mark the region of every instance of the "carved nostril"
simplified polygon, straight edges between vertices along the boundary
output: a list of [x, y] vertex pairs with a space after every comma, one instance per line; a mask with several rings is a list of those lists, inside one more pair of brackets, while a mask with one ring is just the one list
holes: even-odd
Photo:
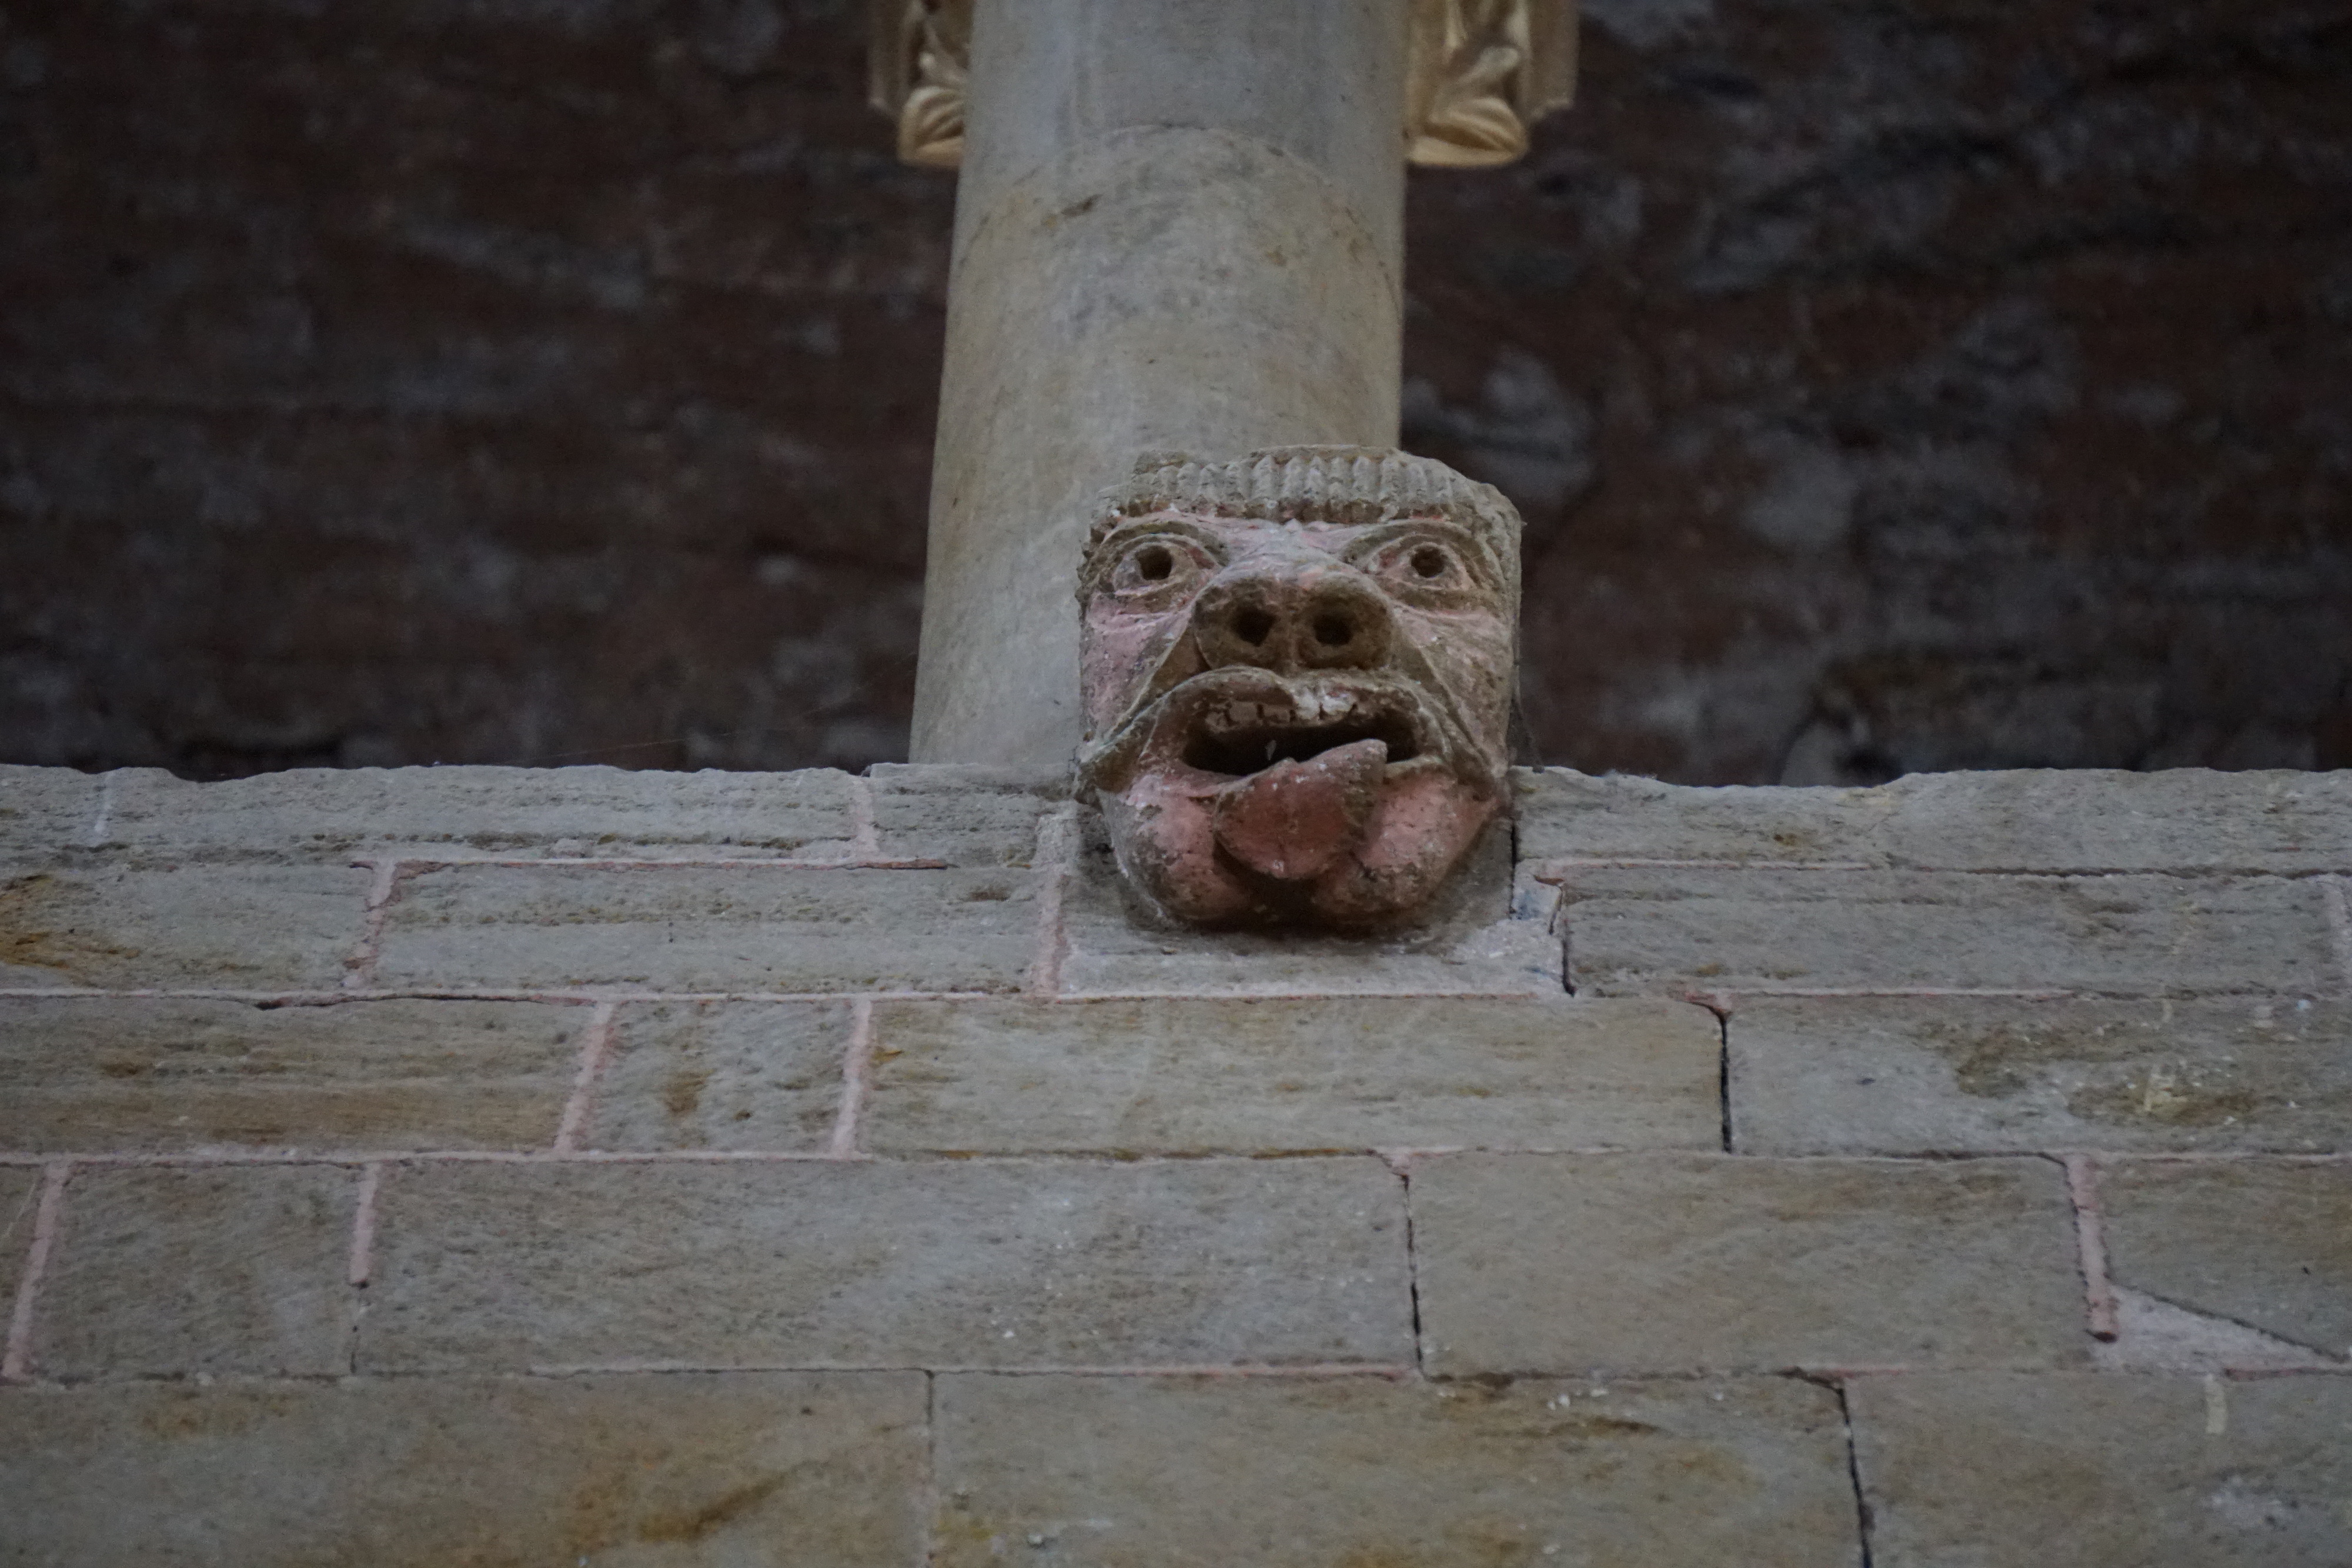
[[1249, 607], [1242, 610], [1234, 616], [1232, 625], [1234, 632], [1243, 641], [1253, 646], [1262, 645], [1273, 631], [1275, 624], [1274, 617], [1262, 608]]
[[1354, 629], [1349, 620], [1340, 615], [1328, 613], [1316, 618], [1313, 626], [1313, 633], [1318, 643], [1334, 648], [1345, 646], [1352, 638]]

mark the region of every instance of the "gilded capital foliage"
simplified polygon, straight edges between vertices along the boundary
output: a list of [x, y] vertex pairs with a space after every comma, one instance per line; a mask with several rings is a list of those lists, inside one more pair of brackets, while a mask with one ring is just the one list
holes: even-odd
[[[1572, 100], [1577, 66], [1576, 0], [1410, 0], [1411, 47], [1403, 116], [1408, 160], [1423, 166], [1466, 168], [1505, 164], [1524, 153], [1532, 122]], [[871, 99], [876, 108], [898, 120], [900, 158], [924, 167], [954, 168], [961, 163], [973, 0], [869, 0]]]

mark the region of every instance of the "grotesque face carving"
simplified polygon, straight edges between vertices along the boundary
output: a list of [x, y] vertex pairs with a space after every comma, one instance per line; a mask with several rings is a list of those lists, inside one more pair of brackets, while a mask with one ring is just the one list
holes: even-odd
[[1223, 464], [1147, 458], [1129, 485], [1108, 496], [1082, 570], [1082, 685], [1088, 728], [1080, 777], [1101, 804], [1124, 873], [1162, 912], [1191, 924], [1377, 926], [1408, 913], [1436, 889], [1503, 803], [1517, 591], [1517, 518], [1499, 494], [1425, 459], [1357, 448], [1291, 448]]

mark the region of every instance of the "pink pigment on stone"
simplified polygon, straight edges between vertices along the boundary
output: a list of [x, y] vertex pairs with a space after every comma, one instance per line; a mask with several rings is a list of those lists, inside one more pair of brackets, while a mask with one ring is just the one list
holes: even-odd
[[1309, 925], [1370, 930], [1405, 921], [1442, 886], [1507, 800], [1507, 731], [1518, 589], [1518, 517], [1498, 493], [1429, 461], [1382, 450], [1313, 446], [1270, 451], [1224, 464], [1147, 456], [1129, 485], [1106, 496], [1082, 571], [1081, 686], [1089, 730], [1080, 756], [1080, 782], [1101, 807], [1122, 873], [1160, 915], [1201, 926]]

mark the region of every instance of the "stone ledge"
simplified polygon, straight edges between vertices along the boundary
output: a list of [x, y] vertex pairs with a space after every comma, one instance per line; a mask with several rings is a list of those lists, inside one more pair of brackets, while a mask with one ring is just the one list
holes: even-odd
[[104, 829], [81, 841], [102, 851], [187, 859], [343, 860], [354, 857], [839, 858], [854, 852], [856, 779], [837, 771], [660, 773], [595, 766], [545, 769], [453, 766], [402, 768], [303, 769], [209, 784], [193, 784], [155, 769], [125, 769], [100, 777], [108, 808]]
[[1749, 787], [1693, 788], [1625, 776], [1597, 777], [1555, 768], [1518, 771], [1521, 855], [1527, 859], [1648, 860], [1752, 862], [1840, 862], [1948, 871], [2352, 873], [2352, 772], [2024, 770], [1914, 775], [1874, 789]]

